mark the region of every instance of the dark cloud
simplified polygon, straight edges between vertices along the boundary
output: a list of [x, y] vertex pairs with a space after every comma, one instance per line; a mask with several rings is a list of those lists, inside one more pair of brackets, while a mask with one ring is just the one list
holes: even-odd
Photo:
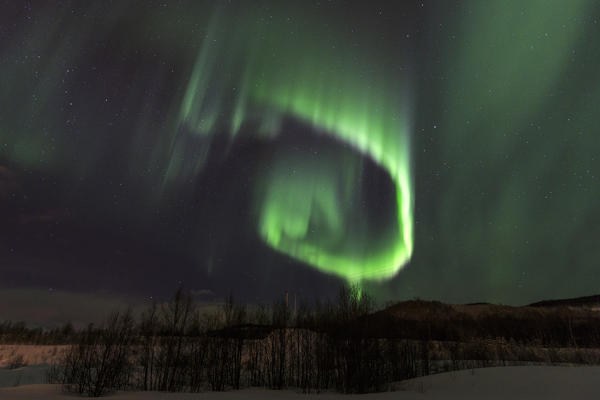
[[6, 201], [14, 194], [17, 189], [17, 183], [15, 175], [11, 170], [4, 166], [0, 165], [0, 201]]

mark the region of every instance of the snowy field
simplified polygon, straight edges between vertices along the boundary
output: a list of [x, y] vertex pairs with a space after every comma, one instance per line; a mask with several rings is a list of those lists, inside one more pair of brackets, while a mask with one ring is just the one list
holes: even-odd
[[18, 360], [25, 365], [49, 364], [59, 360], [70, 347], [67, 345], [0, 345], [0, 369], [9, 367], [10, 364]]
[[[277, 391], [254, 389], [218, 393], [214, 392], [191, 394], [144, 392], [123, 392], [107, 397], [114, 400], [158, 399], [175, 400], [190, 400], [194, 399], [221, 400], [247, 399], [251, 400], [272, 399], [302, 399], [308, 397], [319, 399], [397, 399], [401, 400], [460, 399], [575, 399], [600, 399], [600, 367], [573, 367], [527, 366], [525, 367], [503, 367], [458, 371], [419, 378], [397, 384], [397, 391], [391, 392], [361, 395], [346, 395], [331, 393], [306, 396], [292, 391]], [[35, 384], [30, 383], [43, 381], [45, 369], [39, 365], [10, 371], [0, 369], [0, 387], [0, 400], [29, 399], [74, 399], [72, 395], [61, 394], [60, 387], [55, 385]], [[20, 373], [30, 378], [20, 380], [18, 384], [25, 386], [6, 387], [15, 383], [14, 378]]]

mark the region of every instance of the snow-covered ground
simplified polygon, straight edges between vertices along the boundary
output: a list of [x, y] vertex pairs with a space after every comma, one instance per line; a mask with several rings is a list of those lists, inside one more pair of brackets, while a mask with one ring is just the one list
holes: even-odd
[[[0, 368], [0, 390], [5, 387], [11, 387], [46, 383], [46, 377], [49, 366], [48, 364], [40, 364], [36, 365], [15, 369], [10, 369]], [[4, 399], [2, 395], [0, 395], [0, 399]]]
[[[298, 400], [308, 397], [316, 399], [379, 399], [420, 400], [443, 399], [455, 400], [462, 399], [560, 399], [595, 400], [600, 399], [600, 367], [565, 367], [543, 366], [526, 366], [522, 367], [501, 367], [459, 371], [433, 375], [399, 383], [397, 391], [391, 392], [350, 396], [332, 393], [307, 396], [291, 391], [276, 391], [257, 389], [252, 389], [219, 393], [211, 392], [192, 394], [145, 392], [124, 392], [108, 397], [114, 400], [152, 400], [156, 399], [175, 400], [228, 400], [241, 399], [256, 400], [283, 399]], [[0, 388], [0, 399], [5, 400], [29, 399], [72, 400], [73, 396], [62, 394], [59, 387], [55, 385], [36, 384], [23, 386]], [[32, 375], [41, 373], [43, 369], [39, 367], [25, 367], [23, 371], [31, 370]], [[6, 375], [0, 374], [0, 383], [5, 383]]]
[[0, 345], [0, 368], [6, 368], [17, 359], [26, 366], [46, 363], [49, 364], [58, 361], [63, 356], [65, 352], [70, 346], [66, 345], [8, 345]]

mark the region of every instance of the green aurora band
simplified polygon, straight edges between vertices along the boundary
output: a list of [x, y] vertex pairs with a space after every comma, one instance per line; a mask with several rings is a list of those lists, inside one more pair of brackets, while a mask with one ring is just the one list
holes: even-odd
[[[208, 144], [214, 134], [226, 132], [233, 138], [241, 132], [259, 135], [267, 139], [285, 134], [283, 120], [289, 117], [312, 127], [313, 133], [324, 134], [368, 157], [387, 172], [395, 188], [396, 212], [384, 237], [371, 240], [367, 232], [353, 232], [357, 227], [349, 203], [360, 176], [360, 170], [348, 157], [341, 164], [326, 160], [308, 160], [288, 154], [276, 154], [256, 192], [258, 231], [264, 242], [274, 249], [313, 266], [324, 272], [337, 275], [354, 284], [366, 279], [380, 280], [392, 277], [409, 261], [413, 251], [413, 192], [411, 179], [409, 134], [410, 122], [406, 104], [407, 90], [397, 82], [389, 82], [390, 71], [372, 60], [369, 40], [346, 45], [350, 40], [341, 28], [322, 26], [315, 15], [308, 18], [316, 23], [313, 29], [303, 29], [288, 18], [275, 18], [268, 23], [250, 10], [244, 10], [243, 22], [222, 13], [214, 16], [204, 39], [181, 106], [178, 135], [197, 135], [205, 137]], [[180, 173], [178, 162], [175, 158], [168, 170], [167, 179]], [[199, 156], [193, 169], [200, 170], [205, 160]], [[367, 239], [369, 246], [362, 244]]]
[[[46, 1], [4, 2], [0, 16], [0, 224], [1, 281], [19, 286], [33, 277], [42, 286], [48, 283], [35, 267], [57, 277], [48, 260], [33, 253], [26, 267], [24, 247], [8, 252], [16, 216], [67, 209], [63, 230], [71, 223], [110, 237], [131, 240], [174, 256], [166, 263], [152, 256], [148, 277], [164, 265], [174, 274], [196, 267], [198, 287], [218, 291], [219, 281], [263, 295], [285, 288], [311, 291], [333, 282], [327, 276], [308, 287], [315, 275], [296, 268], [302, 262], [353, 282], [365, 279], [361, 286], [382, 301], [423, 297], [456, 303], [487, 302], [526, 304], [543, 299], [597, 294], [600, 226], [600, 147], [598, 120], [600, 105], [600, 3], [592, 0], [466, 0], [329, 2], [296, 0], [138, 2]], [[68, 258], [63, 268], [85, 269], [85, 265]], [[410, 257], [410, 265], [395, 279], [375, 282], [394, 275]], [[231, 278], [243, 272], [249, 283]]]

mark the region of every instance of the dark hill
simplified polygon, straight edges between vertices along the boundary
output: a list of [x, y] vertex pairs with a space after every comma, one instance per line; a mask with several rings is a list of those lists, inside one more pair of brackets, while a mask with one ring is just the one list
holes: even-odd
[[566, 299], [550, 300], [546, 300], [530, 304], [529, 307], [556, 307], [561, 306], [574, 307], [578, 307], [591, 308], [600, 307], [600, 295], [594, 295], [592, 296], [580, 297], [576, 298]]
[[498, 339], [523, 343], [534, 341], [545, 346], [594, 346], [600, 339], [600, 313], [593, 305], [600, 304], [600, 295], [587, 298], [542, 302], [527, 306], [511, 306], [482, 303], [458, 305], [434, 301], [412, 300], [397, 303], [364, 318], [372, 336], [406, 338], [418, 340], [464, 341], [494, 340]]

